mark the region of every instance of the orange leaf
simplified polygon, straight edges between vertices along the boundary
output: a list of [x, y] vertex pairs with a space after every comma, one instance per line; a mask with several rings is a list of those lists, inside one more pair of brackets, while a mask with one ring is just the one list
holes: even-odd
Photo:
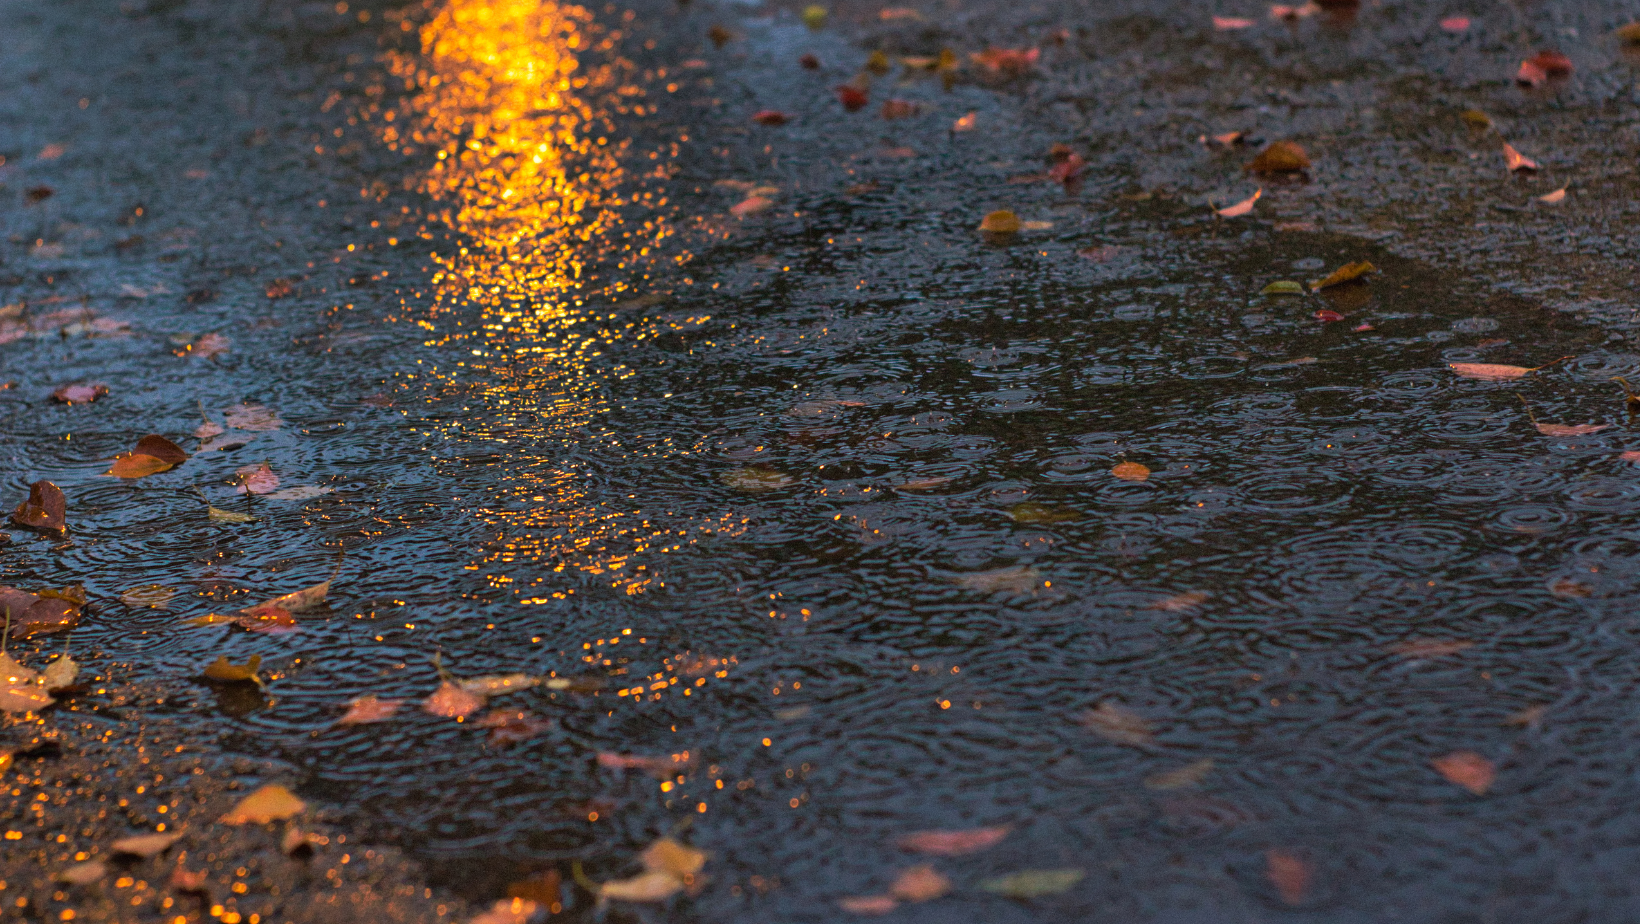
[[243, 799], [232, 809], [219, 819], [222, 823], [231, 825], [262, 824], [286, 819], [305, 811], [306, 803], [281, 785], [270, 784], [263, 786]]
[[734, 216], [743, 218], [749, 215], [754, 215], [768, 210], [773, 204], [773, 200], [762, 196], [751, 196], [733, 206], [729, 210]]
[[1535, 370], [1530, 368], [1503, 364], [1479, 363], [1448, 363], [1449, 367], [1460, 376], [1482, 380], [1497, 381], [1517, 379]]
[[895, 844], [902, 850], [944, 856], [961, 856], [975, 853], [988, 848], [1003, 840], [1012, 828], [1005, 825], [961, 830], [933, 830], [910, 833], [895, 840]]
[[423, 702], [424, 711], [437, 716], [462, 719], [483, 707], [485, 703], [485, 698], [466, 690], [454, 683], [445, 680], [438, 689]]
[[890, 895], [876, 895], [870, 896], [850, 897], [839, 899], [838, 904], [842, 909], [854, 914], [867, 915], [882, 915], [890, 913], [898, 907], [898, 901]]
[[1218, 215], [1225, 218], [1234, 218], [1248, 215], [1253, 212], [1255, 204], [1262, 195], [1261, 187], [1249, 198], [1233, 205], [1215, 211]]
[[1312, 163], [1303, 148], [1289, 141], [1276, 141], [1267, 146], [1245, 169], [1249, 172], [1265, 175], [1270, 175], [1301, 172], [1308, 169]]
[[903, 871], [896, 879], [889, 891], [893, 898], [908, 902], [923, 902], [941, 897], [952, 891], [953, 886], [950, 880], [925, 863]]
[[1131, 482], [1142, 482], [1148, 480], [1152, 470], [1142, 464], [1134, 462], [1122, 462], [1113, 467], [1111, 474], [1118, 479]]
[[1549, 204], [1557, 204], [1563, 202], [1567, 195], [1567, 187], [1563, 187], [1559, 189], [1538, 197], [1539, 201]]
[[1256, 24], [1253, 20], [1239, 17], [1231, 17], [1213, 16], [1212, 20], [1215, 30], [1222, 31], [1238, 30], [1251, 27]]
[[1363, 276], [1378, 271], [1374, 265], [1366, 261], [1358, 261], [1346, 264], [1340, 267], [1323, 279], [1311, 282], [1310, 286], [1313, 292], [1348, 282], [1356, 280]]
[[1512, 172], [1535, 172], [1538, 168], [1538, 163], [1524, 156], [1509, 144], [1505, 143], [1502, 147], [1502, 152], [1505, 159], [1507, 168]]
[[965, 115], [955, 120], [950, 131], [957, 132], [962, 132], [969, 131], [975, 128], [977, 123], [977, 112], [970, 112]]
[[1562, 76], [1571, 74], [1574, 69], [1572, 62], [1566, 55], [1554, 50], [1543, 50], [1527, 61], [1549, 76]]
[[971, 55], [972, 60], [989, 72], [1016, 75], [1021, 74], [1032, 68], [1039, 61], [1040, 53], [1038, 48], [1022, 49], [999, 49], [993, 47]]
[[1465, 789], [1478, 796], [1486, 793], [1494, 781], [1496, 773], [1494, 763], [1474, 751], [1461, 750], [1432, 760], [1432, 766], [1448, 781]]
[[1147, 609], [1175, 612], [1192, 608], [1201, 604], [1211, 597], [1209, 593], [1201, 591], [1191, 591], [1168, 597], [1150, 605]]
[[1013, 211], [1005, 210], [997, 210], [987, 214], [982, 221], [978, 229], [984, 232], [998, 234], [1008, 234], [1017, 233], [1021, 227], [1021, 222]]
[[336, 723], [345, 726], [374, 723], [384, 721], [396, 714], [401, 705], [400, 701], [379, 699], [375, 694], [358, 697], [349, 702], [347, 711]]
[[124, 453], [114, 459], [109, 470], [106, 474], [122, 478], [135, 479], [170, 470], [174, 465], [151, 456], [137, 453]]
[[1286, 904], [1295, 905], [1302, 903], [1309, 888], [1313, 873], [1311, 865], [1304, 859], [1290, 852], [1279, 849], [1266, 850], [1266, 876]]

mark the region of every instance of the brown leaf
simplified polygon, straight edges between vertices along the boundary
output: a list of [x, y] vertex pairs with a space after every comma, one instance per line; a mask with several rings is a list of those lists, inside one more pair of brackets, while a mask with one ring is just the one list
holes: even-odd
[[1431, 639], [1416, 639], [1395, 644], [1388, 648], [1390, 653], [1406, 658], [1421, 659], [1444, 657], [1459, 653], [1475, 646], [1474, 641]]
[[263, 824], [288, 819], [306, 810], [306, 803], [281, 785], [268, 783], [244, 798], [232, 809], [218, 820], [229, 825]]
[[22, 684], [0, 682], [0, 712], [11, 713], [22, 713], [35, 712], [53, 704], [56, 700], [38, 685], [31, 682]]
[[102, 880], [109, 872], [107, 865], [100, 861], [93, 860], [75, 864], [64, 869], [57, 874], [56, 879], [61, 882], [72, 885], [87, 885]]
[[1299, 905], [1305, 900], [1313, 875], [1313, 869], [1305, 859], [1288, 851], [1273, 848], [1266, 851], [1266, 877], [1276, 889], [1283, 902], [1289, 905]]
[[181, 833], [173, 832], [131, 836], [114, 841], [110, 846], [114, 854], [126, 854], [144, 858], [152, 857], [162, 853], [182, 837]]
[[1295, 143], [1287, 141], [1276, 141], [1267, 146], [1255, 159], [1246, 166], [1245, 171], [1263, 175], [1272, 175], [1296, 173], [1308, 170], [1311, 166], [1311, 161], [1304, 149]]
[[1007, 210], [997, 210], [987, 214], [980, 223], [979, 230], [986, 233], [997, 234], [1010, 234], [1017, 233], [1021, 227], [1020, 221], [1014, 212]]
[[790, 120], [790, 116], [783, 112], [775, 110], [761, 110], [753, 114], [751, 120], [757, 124], [769, 126], [776, 126], [784, 124]]
[[1204, 758], [1173, 770], [1160, 772], [1145, 777], [1144, 782], [1146, 788], [1165, 791], [1193, 786], [1201, 782], [1214, 768], [1214, 761], [1209, 758]]
[[921, 107], [914, 102], [896, 99], [885, 100], [879, 113], [884, 120], [891, 120], [913, 117], [919, 113]]
[[1112, 742], [1148, 749], [1152, 744], [1153, 735], [1147, 721], [1137, 714], [1107, 699], [1095, 708], [1084, 712], [1078, 721], [1085, 728]]
[[383, 700], [373, 694], [356, 697], [348, 703], [348, 711], [337, 721], [338, 725], [348, 726], [381, 722], [393, 717], [403, 704], [396, 700]]
[[1573, 63], [1566, 55], [1554, 50], [1542, 50], [1527, 61], [1548, 76], [1563, 76], [1571, 74], [1574, 69]]
[[1537, 197], [1538, 200], [1547, 204], [1558, 204], [1562, 202], [1566, 199], [1568, 187], [1561, 187], [1561, 188]]
[[51, 397], [54, 401], [70, 405], [90, 403], [110, 393], [106, 385], [97, 383], [77, 384], [60, 386], [52, 392]]
[[1534, 422], [1534, 426], [1541, 433], [1548, 436], [1572, 436], [1585, 435], [1599, 432], [1610, 427], [1610, 424], [1596, 425], [1592, 424], [1572, 425], [1551, 424]]
[[889, 893], [893, 898], [906, 902], [921, 902], [936, 899], [950, 893], [953, 888], [952, 882], [929, 865], [923, 864], [904, 870], [890, 887]]
[[1011, 826], [1004, 825], [960, 830], [932, 830], [909, 833], [896, 839], [894, 844], [903, 850], [940, 856], [963, 856], [984, 850], [1003, 840], [1011, 832]]
[[1461, 750], [1432, 760], [1431, 764], [1447, 781], [1466, 789], [1476, 796], [1485, 795], [1494, 781], [1496, 772], [1493, 762], [1473, 751]]
[[1481, 363], [1448, 363], [1449, 367], [1460, 376], [1484, 380], [1496, 381], [1517, 379], [1533, 371], [1532, 368], [1501, 364]]
[[1359, 261], [1346, 264], [1340, 267], [1323, 279], [1310, 282], [1311, 291], [1317, 291], [1345, 283], [1357, 280], [1366, 275], [1377, 271], [1376, 267], [1368, 261]]
[[62, 531], [66, 529], [66, 499], [62, 491], [51, 481], [42, 480], [31, 484], [29, 497], [18, 505], [11, 515], [12, 521], [21, 526], [32, 529], [46, 531]]
[[1626, 44], [1633, 45], [1640, 44], [1640, 22], [1631, 22], [1616, 29], [1614, 33], [1619, 40]]
[[462, 719], [483, 707], [486, 700], [481, 696], [462, 689], [459, 685], [446, 680], [440, 687], [423, 702], [424, 711], [437, 716]]
[[244, 665], [236, 665], [229, 661], [226, 656], [222, 656], [204, 669], [203, 676], [209, 679], [225, 683], [246, 682], [261, 683], [257, 673], [262, 659], [260, 655], [251, 655]]
[[1151, 604], [1147, 609], [1177, 612], [1196, 607], [1211, 597], [1211, 593], [1200, 591], [1190, 591], [1168, 597]]
[[1114, 466], [1111, 471], [1112, 475], [1120, 480], [1132, 482], [1142, 482], [1148, 480], [1152, 470], [1142, 464], [1129, 461], [1125, 461]]
[[23, 638], [70, 629], [79, 621], [83, 602], [65, 598], [60, 594], [44, 592], [38, 594], [25, 592], [16, 588], [0, 586], [0, 620], [9, 611], [12, 638]]
[[188, 454], [175, 444], [162, 436], [151, 434], [140, 439], [133, 451], [116, 457], [107, 474], [123, 478], [138, 478], [169, 470], [187, 460]]

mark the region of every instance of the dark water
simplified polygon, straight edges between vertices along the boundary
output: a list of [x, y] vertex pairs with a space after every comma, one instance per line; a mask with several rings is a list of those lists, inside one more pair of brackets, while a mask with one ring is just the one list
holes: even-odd
[[[321, 78], [223, 116], [235, 149], [218, 160], [259, 191], [162, 195], [143, 167], [78, 166], [101, 182], [78, 203], [104, 220], [99, 238], [74, 237], [71, 196], [7, 209], [14, 234], [67, 240], [64, 253], [13, 251], [8, 303], [64, 291], [134, 328], [129, 338], [22, 339], [5, 350], [5, 496], [50, 476], [70, 495], [71, 540], [24, 539], [3, 553], [6, 584], [86, 583], [96, 604], [74, 639], [110, 674], [176, 677], [177, 696], [156, 708], [196, 719], [230, 751], [278, 755], [300, 769], [305, 792], [424, 857], [442, 883], [484, 900], [528, 872], [581, 859], [600, 880], [628, 873], [637, 848], [669, 831], [710, 852], [707, 890], [648, 920], [835, 921], [837, 897], [880, 892], [913, 859], [892, 844], [910, 830], [1011, 825], [1000, 846], [935, 864], [958, 885], [954, 897], [898, 910], [896, 920], [1622, 920], [1634, 910], [1637, 623], [1629, 601], [1640, 578], [1640, 491], [1618, 377], [1640, 375], [1640, 357], [1620, 335], [1350, 234], [1227, 220], [1115, 169], [1091, 175], [1077, 195], [1007, 178], [1041, 170], [1042, 139], [1004, 91], [923, 80], [900, 91], [934, 108], [905, 127], [815, 110], [781, 130], [746, 125], [746, 113], [823, 95], [833, 73], [759, 83], [805, 48], [850, 61], [864, 52], [782, 20], [716, 51], [699, 36], [730, 12], [620, 14], [551, 4], [455, 1], [326, 26], [324, 7], [251, 33]], [[408, 710], [387, 724], [340, 730], [333, 719], [358, 694], [418, 700], [437, 686], [434, 653], [455, 676], [516, 672], [584, 679], [588, 691], [529, 690], [495, 702], [552, 718], [553, 728], [514, 747], [487, 747], [486, 730]], [[149, 431], [180, 437], [241, 400], [273, 407], [285, 425], [133, 484], [100, 477], [107, 460]], [[179, 623], [322, 581], [342, 548], [346, 558], [329, 607], [280, 637]], [[1087, 871], [1069, 892], [1026, 905], [976, 891], [979, 879], [1044, 866]], [[218, 653], [270, 664], [266, 698], [218, 692], [187, 679]], [[265, 461], [290, 485], [331, 488], [314, 499], [245, 501], [229, 484], [237, 467]], [[1363, 258], [1381, 269], [1369, 282], [1295, 299], [1257, 295], [1268, 281], [1313, 279]], [[1472, 750], [1497, 767], [1485, 796], [1443, 780], [1432, 760]], [[1149, 742], [1114, 742], [1078, 720], [1103, 703], [1144, 717]], [[986, 241], [972, 230], [987, 209], [1006, 205], [1053, 227]], [[1301, 858], [1314, 875], [1296, 904], [1268, 881], [1268, 850]], [[671, 780], [598, 766], [598, 753], [689, 758]], [[115, 393], [89, 408], [44, 404], [55, 384], [94, 377]], [[215, 362], [171, 356], [174, 338], [228, 332], [234, 349]], [[1447, 363], [1549, 364], [1514, 382], [1466, 380]], [[168, 612], [123, 606], [119, 592], [149, 582], [181, 590]], [[147, 201], [145, 243], [119, 250], [115, 214]], [[761, 186], [779, 187], [768, 212], [738, 220], [727, 211]], [[257, 523], [209, 522], [194, 487]], [[975, 137], [945, 131], [970, 109], [996, 128]], [[1596, 434], [1547, 437], [1537, 423], [1608, 425]], [[1269, 189], [1277, 209], [1299, 209], [1306, 187]], [[27, 166], [29, 179], [76, 168], [72, 156]], [[275, 137], [288, 163], [256, 146], [272, 111]], [[289, 300], [265, 296], [274, 276], [299, 280]], [[1197, 783], [1156, 776], [1208, 762]], [[220, 100], [209, 95], [180, 109], [205, 119]], [[1112, 475], [1122, 462], [1149, 468], [1143, 482]], [[192, 201], [238, 211], [199, 218]]]

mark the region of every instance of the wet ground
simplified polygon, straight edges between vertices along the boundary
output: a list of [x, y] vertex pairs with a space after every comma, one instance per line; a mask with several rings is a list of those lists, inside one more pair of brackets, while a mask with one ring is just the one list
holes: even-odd
[[[11, 529], [0, 583], [29, 590], [83, 583], [90, 600], [75, 631], [12, 642], [32, 668], [68, 646], [85, 682], [46, 711], [8, 718], [2, 908], [24, 920], [464, 920], [531, 878], [569, 920], [833, 921], [874, 909], [900, 921], [1625, 921], [1636, 912], [1636, 620], [1625, 602], [1640, 579], [1640, 475], [1619, 377], [1639, 375], [1632, 293], [1636, 66], [1613, 33], [1627, 15], [1601, 2], [1476, 10], [1413, 2], [1271, 20], [1267, 10], [1168, 4], [847, 6], [810, 30], [794, 8], [436, 0], [423, 6], [150, 3], [4, 4], [4, 248], [0, 358], [5, 503], [49, 477], [69, 500], [65, 538]], [[664, 836], [707, 852], [706, 868], [662, 903], [595, 903], [587, 886], [639, 873], [638, 851]], [[458, 721], [422, 710], [443, 671], [456, 678], [519, 673], [546, 680]], [[214, 819], [263, 783], [289, 785], [310, 807], [293, 821], [233, 828]], [[141, 480], [103, 477], [111, 459], [151, 432], [176, 440], [192, 458]], [[1258, 179], [1241, 169], [1267, 141], [1299, 142], [1314, 163], [1305, 176]], [[327, 580], [341, 555], [326, 606], [195, 625]], [[154, 830], [165, 814], [184, 839], [153, 859], [112, 858], [114, 838]], [[1365, 259], [1377, 273], [1304, 295], [1260, 294]], [[1513, 80], [1522, 59], [1559, 48], [1575, 68], [1533, 89]], [[216, 657], [261, 658], [262, 685], [202, 680]], [[351, 700], [370, 695], [406, 704], [381, 723], [338, 725]], [[865, 905], [922, 862], [950, 885]], [[108, 396], [65, 407], [47, 396], [69, 382], [104, 382]], [[1077, 183], [1048, 179], [1054, 143], [1088, 162]], [[107, 878], [71, 887], [53, 878], [87, 859], [111, 863]], [[989, 47], [1040, 51], [1018, 70], [971, 58]], [[175, 867], [212, 873], [204, 900], [170, 880]], [[1534, 368], [1508, 378], [1459, 375], [1454, 362]], [[322, 838], [293, 859], [278, 849], [288, 825]], [[833, 87], [870, 82], [867, 107], [845, 112]], [[1013, 235], [976, 230], [998, 208], [1027, 222]], [[1507, 170], [1503, 142], [1540, 164], [1530, 175]], [[1250, 217], [1213, 213], [1263, 189]]]

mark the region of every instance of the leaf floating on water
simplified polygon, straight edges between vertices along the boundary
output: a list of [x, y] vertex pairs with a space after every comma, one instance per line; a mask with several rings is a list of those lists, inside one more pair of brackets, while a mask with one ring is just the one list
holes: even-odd
[[1006, 592], [1016, 594], [1030, 594], [1042, 588], [1045, 584], [1038, 569], [1026, 566], [1012, 566], [984, 571], [950, 575], [950, 579], [959, 586], [982, 593]]
[[626, 755], [609, 752], [599, 752], [596, 757], [598, 766], [610, 769], [638, 769], [658, 779], [666, 779], [689, 766], [690, 762], [680, 754], [669, 757], [658, 757], [634, 755]]
[[126, 837], [116, 840], [109, 847], [114, 854], [123, 854], [145, 858], [153, 857], [167, 850], [182, 837], [182, 833], [156, 833]]
[[1565, 425], [1541, 423], [1534, 422], [1535, 428], [1544, 435], [1557, 437], [1586, 435], [1596, 433], [1609, 428], [1611, 424], [1599, 424]]
[[14, 659], [6, 652], [0, 650], [0, 684], [11, 685], [21, 685], [35, 683], [39, 676], [38, 672], [26, 667]]
[[265, 824], [290, 818], [306, 810], [306, 803], [282, 785], [270, 784], [261, 787], [243, 799], [218, 821], [230, 825]]
[[1260, 294], [1266, 296], [1279, 295], [1283, 296], [1292, 295], [1300, 296], [1304, 294], [1304, 286], [1299, 282], [1287, 280], [1282, 280], [1269, 283], [1261, 290]]
[[897, 490], [906, 491], [921, 491], [930, 490], [950, 484], [953, 479], [946, 477], [930, 477], [926, 478], [915, 479], [892, 486]]
[[1626, 44], [1633, 45], [1640, 45], [1640, 22], [1631, 22], [1616, 29], [1614, 33], [1619, 40]]
[[599, 888], [600, 898], [646, 903], [662, 902], [682, 891], [684, 887], [683, 881], [667, 872], [646, 872], [632, 878], [607, 882]]
[[1329, 309], [1321, 309], [1314, 312], [1314, 317], [1318, 320], [1325, 323], [1341, 321], [1345, 319], [1344, 315]]
[[738, 218], [759, 214], [771, 208], [774, 203], [772, 199], [762, 196], [753, 195], [730, 207], [729, 212]]
[[378, 723], [395, 716], [403, 704], [399, 700], [384, 700], [373, 694], [356, 697], [349, 702], [347, 712], [336, 721], [338, 725], [347, 726]]
[[1460, 750], [1432, 760], [1431, 764], [1438, 773], [1448, 781], [1467, 790], [1476, 796], [1485, 795], [1495, 780], [1496, 772], [1494, 763], [1474, 751]]
[[1042, 869], [1023, 871], [1004, 876], [985, 879], [978, 884], [982, 890], [1014, 899], [1028, 900], [1060, 894], [1070, 889], [1084, 878], [1085, 872], [1079, 869]]
[[54, 483], [48, 480], [39, 480], [30, 485], [29, 496], [16, 507], [11, 515], [11, 520], [19, 526], [40, 531], [59, 532], [66, 530], [66, 497]]
[[151, 434], [140, 439], [133, 451], [116, 456], [106, 474], [129, 479], [139, 478], [169, 470], [183, 463], [189, 455], [175, 444], [162, 436]]
[[723, 473], [718, 477], [722, 483], [737, 490], [749, 493], [763, 493], [789, 487], [797, 483], [793, 477], [766, 466], [752, 466]]
[[60, 386], [52, 392], [51, 397], [56, 402], [70, 405], [91, 403], [100, 398], [109, 394], [109, 389], [106, 385], [99, 383], [85, 383]]
[[75, 864], [64, 869], [57, 874], [56, 879], [60, 882], [72, 885], [88, 885], [102, 880], [108, 875], [109, 869], [103, 862], [93, 860]]
[[35, 712], [53, 704], [56, 700], [33, 682], [19, 684], [0, 682], [0, 712], [13, 714]]
[[689, 847], [669, 838], [660, 838], [640, 853], [639, 858], [647, 870], [654, 872], [664, 872], [681, 879], [699, 873], [705, 866], [707, 855], [702, 851]]
[[236, 665], [229, 661], [226, 656], [222, 656], [204, 669], [203, 676], [209, 679], [225, 683], [244, 682], [252, 682], [260, 685], [262, 681], [257, 673], [263, 658], [260, 655], [252, 655], [243, 665]]
[[1301, 146], [1288, 141], [1276, 141], [1267, 146], [1257, 157], [1244, 168], [1248, 172], [1263, 175], [1274, 175], [1298, 173], [1311, 168], [1311, 160]]
[[1125, 461], [1113, 467], [1110, 473], [1117, 479], [1130, 482], [1142, 482], [1147, 481], [1151, 473], [1149, 468], [1140, 463]]
[[1249, 28], [1255, 25], [1254, 20], [1237, 17], [1227, 17], [1214, 15], [1212, 19], [1214, 29], [1218, 31], [1231, 31]]
[[969, 112], [954, 121], [951, 128], [951, 132], [964, 132], [972, 130], [977, 126], [977, 112]]
[[513, 711], [495, 710], [474, 721], [475, 726], [492, 729], [485, 745], [492, 747], [504, 747], [527, 740], [552, 728], [554, 721], [542, 718], [529, 711]]
[[1389, 647], [1390, 653], [1407, 658], [1422, 659], [1444, 657], [1459, 653], [1474, 646], [1476, 642], [1463, 640], [1417, 639], [1395, 644]]
[[1282, 901], [1289, 905], [1298, 905], [1303, 903], [1308, 892], [1313, 873], [1310, 863], [1296, 854], [1282, 849], [1273, 848], [1266, 851], [1266, 878], [1275, 888]]
[[538, 918], [543, 909], [537, 901], [523, 898], [497, 899], [489, 909], [470, 919], [467, 924], [530, 924]]
[[1142, 748], [1150, 748], [1153, 743], [1153, 734], [1147, 721], [1136, 713], [1108, 700], [1085, 712], [1077, 720], [1083, 727], [1112, 742]]
[[485, 706], [485, 697], [465, 690], [453, 682], [444, 681], [437, 690], [423, 701], [423, 709], [430, 714], [448, 718], [463, 719]]
[[1501, 149], [1509, 172], [1535, 172], [1538, 168], [1538, 163], [1526, 157], [1506, 142]]
[[827, 8], [815, 3], [804, 8], [801, 14], [801, 18], [805, 25], [812, 30], [818, 30], [822, 28], [827, 20], [828, 12]]
[[276, 412], [260, 404], [240, 404], [224, 409], [224, 419], [227, 427], [240, 430], [253, 431], [272, 431], [280, 429], [283, 423]]
[[1455, 34], [1467, 31], [1471, 25], [1471, 21], [1468, 17], [1460, 16], [1454, 16], [1445, 18], [1440, 21], [1440, 28], [1444, 31]]
[[1478, 363], [1448, 363], [1449, 367], [1460, 376], [1482, 380], [1497, 381], [1517, 379], [1535, 370], [1531, 368], [1502, 364]]
[[915, 832], [901, 836], [895, 840], [895, 846], [902, 850], [939, 856], [964, 856], [982, 851], [1002, 841], [1011, 831], [1011, 826], [1003, 825], [959, 830], [931, 830]]
[[231, 344], [230, 338], [216, 333], [208, 333], [195, 340], [188, 346], [186, 355], [204, 359], [213, 359], [229, 351]]
[[1196, 607], [1212, 597], [1210, 593], [1201, 591], [1191, 591], [1170, 596], [1150, 605], [1148, 609], [1176, 612]]
[[1461, 113], [1460, 118], [1466, 125], [1478, 130], [1490, 129], [1494, 123], [1487, 114], [1478, 110], [1470, 109]]
[[41, 685], [49, 692], [55, 693], [73, 687], [79, 672], [79, 665], [65, 652], [47, 664], [40, 674]]
[[1229, 218], [1242, 217], [1253, 213], [1256, 202], [1263, 196], [1261, 187], [1250, 198], [1237, 203], [1215, 211], [1220, 217]]
[[867, 91], [860, 87], [848, 84], [843, 84], [834, 88], [835, 93], [846, 111], [853, 112], [863, 109], [869, 103], [869, 96]]
[[878, 916], [890, 913], [898, 907], [899, 903], [896, 899], [889, 895], [872, 895], [840, 898], [837, 902], [842, 909], [852, 914]]
[[1021, 228], [1021, 223], [1016, 214], [1009, 210], [998, 210], [988, 213], [983, 219], [979, 226], [981, 232], [992, 234], [1010, 234], [1017, 233]]
[[1147, 776], [1144, 781], [1145, 787], [1153, 790], [1166, 791], [1194, 786], [1200, 783], [1214, 769], [1215, 763], [1211, 758], [1204, 758], [1173, 770], [1160, 772]]
[[1568, 187], [1562, 187], [1547, 194], [1537, 197], [1539, 201], [1549, 204], [1558, 204], [1562, 202], [1566, 199]]
[[334, 492], [333, 488], [314, 485], [299, 485], [263, 495], [266, 500], [285, 501], [308, 500]]
[[129, 589], [120, 595], [119, 600], [129, 607], [163, 609], [176, 594], [176, 590], [159, 584], [149, 584]]
[[256, 518], [247, 514], [231, 511], [213, 506], [208, 506], [208, 516], [210, 520], [221, 522], [236, 523], [244, 523], [255, 522]]
[[1366, 275], [1377, 271], [1376, 267], [1368, 261], [1358, 261], [1343, 265], [1323, 279], [1311, 282], [1310, 286], [1312, 291], [1318, 291], [1345, 283], [1357, 280]]
[[533, 688], [542, 684], [543, 678], [519, 673], [507, 675], [484, 676], [462, 679], [457, 684], [465, 691], [486, 697], [491, 697]]
[[1034, 502], [1025, 502], [1009, 507], [1008, 514], [1015, 522], [1027, 524], [1052, 524], [1078, 521], [1082, 516], [1075, 511], [1062, 508], [1057, 508]]
[[928, 864], [922, 864], [902, 871], [890, 888], [889, 893], [894, 899], [912, 903], [933, 900], [950, 893], [953, 888], [952, 882]]
[[11, 587], [0, 586], [0, 615], [10, 611], [10, 633], [13, 638], [24, 638], [70, 629], [79, 621], [85, 598], [82, 591], [76, 594], [72, 588], [62, 591], [43, 590], [38, 593], [30, 593]]
[[790, 118], [788, 114], [775, 110], [762, 110], [757, 112], [751, 117], [752, 121], [760, 125], [775, 126], [785, 124]]
[[271, 493], [277, 489], [280, 479], [271, 469], [267, 462], [239, 467], [236, 471], [238, 485], [234, 491], [239, 494], [265, 495]]
[[1040, 57], [1039, 48], [1019, 49], [1003, 49], [991, 47], [983, 51], [971, 54], [971, 59], [985, 70], [994, 74], [1018, 75], [1024, 73], [1036, 65]]
[[1543, 718], [1549, 707], [1545, 704], [1537, 704], [1518, 711], [1505, 718], [1502, 724], [1510, 726], [1520, 726], [1530, 728], [1536, 728], [1540, 726]]

